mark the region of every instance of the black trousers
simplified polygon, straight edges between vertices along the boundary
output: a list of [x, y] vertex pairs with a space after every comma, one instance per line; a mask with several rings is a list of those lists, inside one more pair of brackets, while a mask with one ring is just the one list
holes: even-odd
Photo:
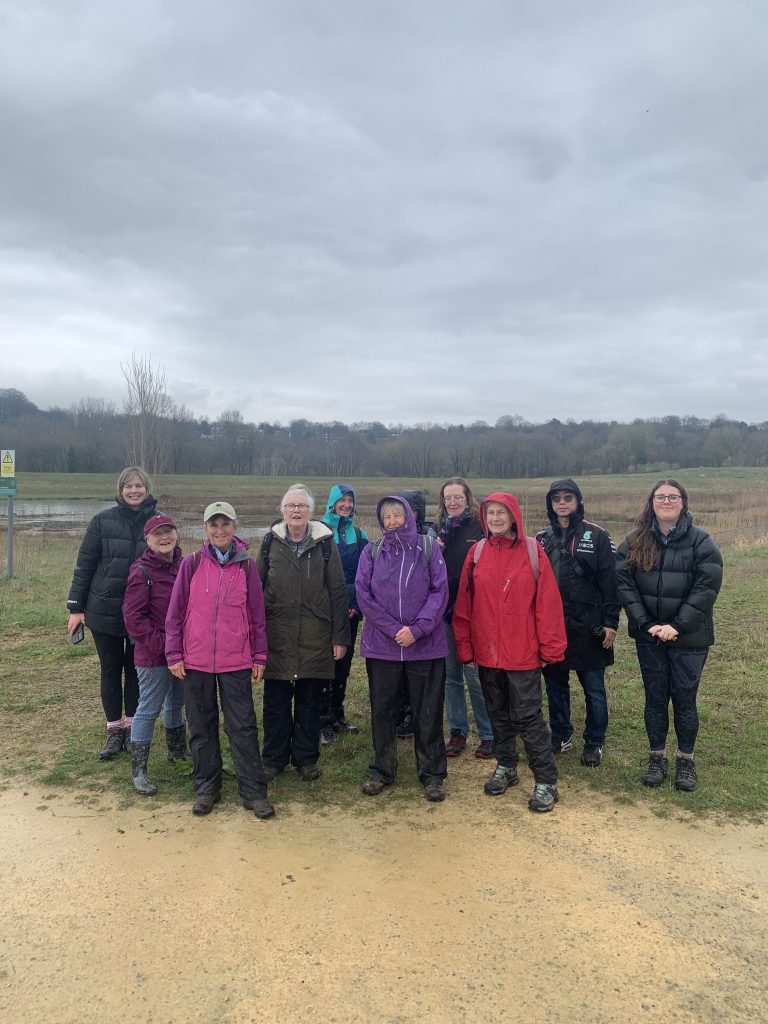
[[319, 758], [319, 735], [323, 710], [329, 685], [329, 680], [312, 678], [294, 680], [266, 679], [264, 683], [263, 710], [264, 740], [264, 761], [268, 766], [283, 769], [289, 762], [298, 767], [316, 764]]
[[557, 780], [557, 771], [550, 733], [543, 716], [541, 670], [513, 671], [478, 666], [480, 679], [493, 733], [494, 753], [500, 766], [515, 767], [518, 761], [514, 737], [520, 735], [525, 746], [529, 766], [536, 783], [554, 784]]
[[215, 674], [187, 669], [184, 684], [186, 713], [189, 732], [189, 745], [193, 759], [195, 794], [215, 795], [221, 791], [222, 763], [219, 733], [218, 701], [220, 700], [224, 721], [224, 728], [229, 741], [240, 796], [244, 799], [254, 799], [266, 796], [267, 784], [259, 749], [257, 722], [253, 702], [251, 673], [249, 669], [228, 673]]
[[697, 692], [709, 649], [679, 649], [661, 642], [636, 641], [637, 654], [645, 691], [645, 705], [644, 720], [651, 750], [664, 750], [669, 728], [668, 706], [671, 699], [673, 710], [675, 731], [681, 753], [693, 754], [699, 726], [697, 707]]
[[409, 661], [390, 661], [368, 658], [366, 662], [369, 685], [374, 760], [369, 768], [369, 775], [388, 784], [394, 783], [397, 771], [397, 741], [396, 736], [401, 686], [407, 687], [413, 716], [416, 763], [419, 780], [424, 786], [441, 783], [447, 774], [447, 762], [443, 728], [443, 717], [445, 686], [445, 658]]
[[335, 676], [331, 681], [324, 699], [324, 705], [321, 720], [321, 727], [328, 726], [345, 719], [344, 702], [346, 693], [347, 683], [350, 673], [355, 650], [356, 640], [361, 616], [356, 616], [350, 620], [351, 641], [343, 658], [335, 662], [336, 669]]
[[117, 722], [123, 718], [123, 708], [126, 717], [132, 718], [138, 706], [139, 694], [138, 678], [133, 659], [133, 646], [127, 637], [100, 632], [91, 631], [100, 664], [100, 691], [102, 704], [107, 722]]

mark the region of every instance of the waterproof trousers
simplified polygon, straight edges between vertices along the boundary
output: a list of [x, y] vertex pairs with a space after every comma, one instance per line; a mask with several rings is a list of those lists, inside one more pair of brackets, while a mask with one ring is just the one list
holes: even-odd
[[263, 714], [264, 738], [264, 761], [267, 766], [281, 770], [291, 762], [296, 768], [316, 764], [320, 756], [319, 739], [321, 718], [330, 683], [328, 679], [306, 678], [293, 680], [266, 679], [264, 683]]
[[440, 784], [447, 775], [447, 762], [443, 728], [443, 718], [445, 683], [445, 662], [444, 658], [409, 661], [391, 661], [370, 658], [366, 660], [371, 708], [371, 721], [374, 757], [369, 769], [369, 777], [378, 779], [388, 785], [394, 782], [397, 771], [397, 746], [396, 731], [400, 701], [401, 686], [406, 689], [412, 711], [417, 772], [419, 780], [424, 786]]
[[557, 780], [557, 771], [550, 733], [543, 716], [542, 703], [541, 670], [512, 671], [479, 666], [480, 678], [493, 732], [494, 752], [499, 765], [512, 768], [517, 764], [515, 737], [519, 734], [525, 746], [529, 766], [536, 783], [554, 784]]
[[193, 761], [194, 787], [196, 795], [218, 795], [222, 784], [222, 760], [219, 733], [219, 699], [224, 721], [224, 727], [229, 743], [240, 796], [247, 801], [266, 796], [267, 786], [259, 748], [257, 722], [253, 702], [251, 670], [247, 669], [233, 672], [216, 674], [187, 669], [184, 684], [186, 714], [189, 733], [189, 745]]

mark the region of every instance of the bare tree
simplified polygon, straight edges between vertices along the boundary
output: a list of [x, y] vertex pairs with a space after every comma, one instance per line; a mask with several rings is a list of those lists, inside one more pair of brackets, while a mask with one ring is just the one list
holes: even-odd
[[127, 395], [124, 405], [129, 421], [129, 429], [126, 444], [127, 459], [130, 464], [141, 466], [150, 473], [165, 472], [168, 463], [167, 440], [168, 421], [175, 411], [175, 404], [166, 391], [165, 371], [160, 367], [153, 367], [151, 356], [138, 356], [133, 352], [127, 363], [120, 366], [127, 385]]

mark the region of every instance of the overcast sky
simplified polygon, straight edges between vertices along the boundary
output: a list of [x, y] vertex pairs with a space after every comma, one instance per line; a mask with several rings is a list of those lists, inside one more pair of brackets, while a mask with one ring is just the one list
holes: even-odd
[[519, 414], [529, 419], [619, 419], [681, 413], [765, 421], [768, 389], [768, 6], [764, 0], [578, 0], [387, 0], [211, 0], [46, 0], [0, 0], [0, 387], [17, 387], [41, 407], [68, 406], [85, 395], [124, 400], [121, 366], [135, 351], [165, 369], [170, 394], [200, 417], [238, 408], [248, 420], [317, 419], [462, 422]]

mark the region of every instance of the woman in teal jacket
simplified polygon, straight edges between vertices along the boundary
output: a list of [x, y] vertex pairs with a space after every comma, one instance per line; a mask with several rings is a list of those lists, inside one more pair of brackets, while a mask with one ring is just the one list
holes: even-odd
[[322, 719], [320, 741], [322, 745], [327, 745], [334, 741], [336, 733], [358, 733], [359, 729], [346, 720], [344, 705], [347, 684], [355, 648], [356, 637], [362, 614], [358, 606], [355, 590], [355, 577], [361, 552], [369, 541], [365, 532], [354, 524], [356, 497], [352, 487], [344, 483], [335, 483], [330, 491], [323, 522], [332, 529], [342, 562], [347, 589], [351, 635], [351, 642], [344, 657], [336, 662], [336, 670], [327, 695]]

